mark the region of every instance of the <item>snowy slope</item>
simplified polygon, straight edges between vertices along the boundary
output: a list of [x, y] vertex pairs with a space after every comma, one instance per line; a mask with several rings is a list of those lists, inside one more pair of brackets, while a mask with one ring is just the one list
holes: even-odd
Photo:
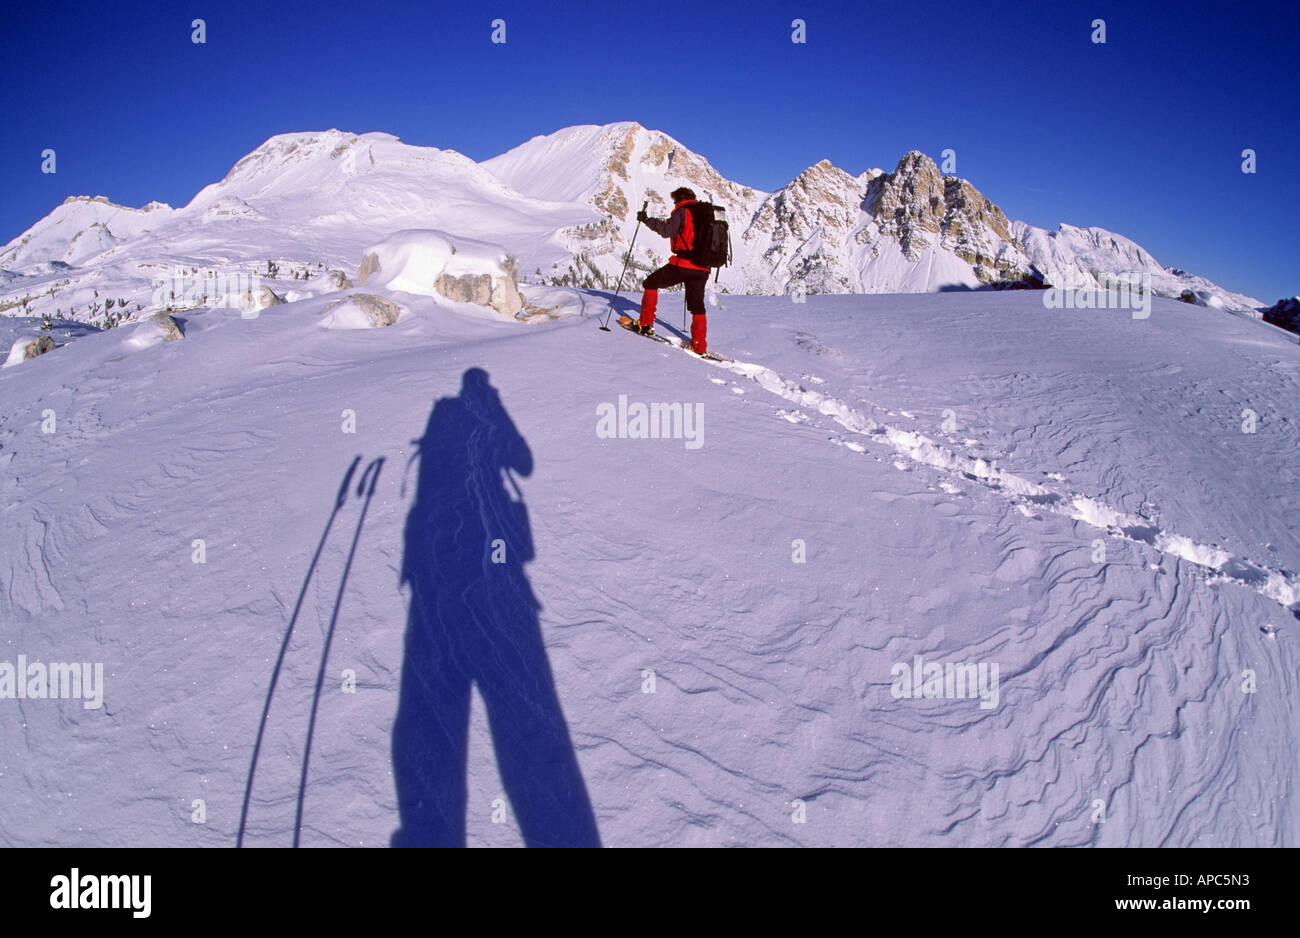
[[484, 162], [483, 167], [519, 191], [544, 200], [562, 202], [580, 202], [597, 196], [607, 183], [608, 162], [622, 147], [623, 140], [632, 128], [632, 124], [617, 124], [612, 126], [584, 125], [567, 128], [552, 135], [540, 135], [505, 153]]
[[[506, 845], [576, 836], [582, 815], [548, 810], [518, 777], [536, 756], [541, 780], [576, 759], [600, 841], [607, 845], [1296, 845], [1300, 508], [1296, 461], [1300, 346], [1267, 324], [1160, 299], [1146, 321], [1120, 311], [1050, 312], [1035, 292], [727, 299], [711, 316], [711, 343], [738, 361], [718, 366], [631, 335], [594, 329], [604, 296], [552, 289], [577, 316], [527, 325], [478, 315], [441, 300], [397, 295], [410, 312], [388, 329], [323, 329], [324, 294], [273, 307], [251, 321], [223, 308], [183, 314], [185, 339], [142, 346], [136, 326], [87, 335], [0, 374], [0, 463], [4, 463], [0, 573], [5, 659], [103, 662], [103, 708], [72, 701], [0, 699], [0, 843], [233, 846], [262, 713], [287, 627], [302, 599], [268, 712], [244, 839], [251, 846], [292, 843], [308, 724], [317, 701], [302, 815], [303, 845], [383, 845], [411, 818], [398, 789], [466, 767], [468, 843]], [[446, 590], [509, 639], [465, 637], [455, 667], [424, 656], [410, 600], [411, 551], [466, 549], [438, 538], [480, 524], [484, 505], [506, 510], [510, 563], [495, 568], [473, 544]], [[703, 413], [701, 440], [601, 438], [597, 413], [627, 403], [679, 403]], [[898, 667], [922, 661], [998, 666], [996, 697], [898, 697]], [[460, 670], [477, 675], [465, 748], [438, 762], [429, 753], [446, 713], [420, 704]], [[562, 718], [568, 733], [539, 736], [498, 715], [519, 693]], [[556, 701], [536, 660], [521, 683], [509, 662], [540, 634]], [[521, 437], [506, 470], [490, 454], [511, 440], [498, 405]], [[450, 501], [453, 516], [426, 530], [428, 506]], [[439, 421], [456, 412], [471, 423], [440, 437]], [[321, 692], [315, 690], [325, 637], [331, 644]], [[1241, 433], [1243, 409], [1259, 415], [1255, 434]]]
[[[635, 215], [644, 201], [650, 214], [665, 218], [673, 208], [669, 193], [683, 184], [694, 189], [700, 198], [711, 198], [728, 209], [734, 225], [741, 226], [757, 212], [765, 194], [723, 178], [706, 160], [668, 135], [628, 121], [602, 126], [584, 125], [537, 137], [480, 165], [518, 191], [535, 198], [582, 204], [591, 214], [584, 222], [561, 233], [573, 259], [561, 268], [540, 267], [549, 282], [586, 286], [613, 286], [636, 228]], [[631, 265], [641, 276], [668, 261], [667, 241], [645, 234], [637, 243]], [[742, 293], [749, 282], [727, 270], [727, 286]], [[532, 260], [525, 258], [525, 269], [539, 268]]]

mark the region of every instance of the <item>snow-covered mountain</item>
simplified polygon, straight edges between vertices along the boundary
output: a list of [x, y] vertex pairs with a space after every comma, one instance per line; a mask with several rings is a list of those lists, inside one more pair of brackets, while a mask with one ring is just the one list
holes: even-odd
[[[635, 228], [634, 214], [644, 200], [656, 215], [667, 213], [669, 191], [683, 183], [727, 208], [733, 234], [734, 265], [721, 271], [723, 290], [749, 294], [923, 292], [954, 288], [1050, 282], [1087, 287], [1116, 276], [1149, 273], [1156, 293], [1176, 297], [1190, 288], [1232, 309], [1254, 310], [1263, 304], [1181, 271], [1166, 269], [1137, 244], [1103, 229], [1062, 227], [1052, 232], [1012, 221], [969, 182], [941, 174], [932, 159], [913, 150], [890, 172], [871, 169], [855, 176], [822, 160], [775, 193], [765, 193], [724, 178], [709, 162], [666, 134], [626, 122], [602, 126], [578, 126], [541, 136], [480, 164], [454, 151], [408, 146], [389, 134], [305, 133], [277, 135], [239, 161], [224, 179], [204, 188], [182, 209], [151, 202], [141, 210], [114, 205], [103, 198], [72, 198], [0, 250], [0, 311], [90, 320], [104, 315], [107, 296], [134, 312], [153, 312], [156, 279], [169, 271], [239, 270], [251, 274], [271, 262], [286, 268], [353, 276], [363, 248], [400, 229], [431, 229], [501, 245], [517, 258], [521, 280], [556, 285], [613, 286]], [[666, 242], [645, 236], [636, 241], [632, 270], [647, 271], [667, 260]]]
[[238, 162], [223, 180], [203, 188], [183, 209], [154, 205], [138, 210], [113, 205], [102, 198], [70, 200], [0, 252], [0, 268], [19, 276], [0, 287], [0, 307], [10, 303], [10, 312], [25, 311], [84, 320], [95, 317], [105, 298], [124, 299], [128, 309], [150, 311], [156, 280], [177, 271], [264, 272], [269, 260], [288, 270], [319, 277], [330, 269], [354, 276], [364, 248], [401, 229], [436, 229], [509, 245], [512, 251], [552, 267], [568, 255], [555, 239], [556, 231], [582, 221], [588, 215], [580, 205], [540, 202], [517, 193], [470, 159], [452, 151], [406, 146], [391, 135], [376, 133], [360, 136], [333, 132], [277, 135]]
[[[482, 164], [516, 190], [539, 198], [584, 203], [598, 219], [562, 233], [574, 257], [560, 270], [542, 271], [548, 280], [585, 286], [605, 285], [618, 270], [634, 228], [631, 219], [643, 198], [662, 216], [668, 208], [667, 192], [684, 183], [726, 207], [733, 234], [734, 266], [722, 270], [719, 281], [730, 292], [758, 294], [930, 292], [947, 288], [1034, 284], [1044, 279], [1069, 288], [1093, 287], [1112, 277], [1150, 275], [1156, 293], [1176, 298], [1186, 289], [1211, 291], [1228, 308], [1254, 311], [1262, 303], [1181, 271], [1164, 268], [1134, 242], [1100, 228], [1079, 229], [1064, 224], [1055, 232], [1012, 221], [967, 180], [941, 174], [933, 160], [916, 150], [905, 154], [891, 173], [872, 168], [856, 176], [821, 160], [779, 191], [767, 194], [725, 179], [707, 161], [666, 134], [631, 123], [574, 127], [533, 139]], [[632, 265], [648, 272], [667, 258], [662, 241], [638, 241]]]

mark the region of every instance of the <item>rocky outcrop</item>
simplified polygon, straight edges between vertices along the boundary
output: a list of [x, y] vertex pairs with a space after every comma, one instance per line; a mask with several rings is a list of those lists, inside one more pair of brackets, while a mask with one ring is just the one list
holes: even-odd
[[357, 277], [357, 286], [364, 286], [367, 280], [382, 269], [378, 255], [374, 252], [369, 252], [364, 255], [358, 268]]
[[851, 292], [853, 288], [848, 262], [853, 250], [854, 234], [859, 222], [861, 193], [870, 175], [855, 177], [823, 160], [802, 172], [787, 186], [763, 200], [750, 222], [732, 236], [762, 255], [762, 268], [748, 271], [751, 280], [759, 280], [767, 269], [776, 273], [780, 281], [780, 292], [831, 293]]
[[261, 287], [257, 297], [261, 309], [276, 305], [281, 305], [285, 302], [284, 298], [275, 293], [270, 287], [265, 285]]
[[22, 360], [26, 361], [53, 350], [57, 347], [53, 338], [48, 335], [43, 335], [29, 342], [24, 346]]
[[320, 311], [322, 325], [327, 328], [348, 330], [386, 327], [396, 324], [405, 310], [398, 304], [387, 298], [371, 294], [355, 293], [331, 302]]
[[442, 274], [436, 280], [434, 286], [438, 293], [450, 300], [471, 303], [492, 308], [501, 313], [513, 317], [523, 309], [524, 302], [517, 285], [517, 265], [513, 257], [507, 257], [504, 265], [507, 276], [497, 276], [487, 273]]
[[969, 264], [977, 280], [984, 284], [1021, 280], [1031, 276], [1030, 265], [1012, 236], [1010, 223], [1001, 209], [963, 178], [942, 175], [934, 161], [920, 151], [908, 151], [893, 172], [876, 177], [869, 188], [862, 205], [883, 232], [896, 240], [908, 260], [919, 260], [922, 250], [932, 247], [947, 251]]
[[275, 293], [269, 286], [263, 285], [255, 291], [249, 289], [241, 299], [241, 309], [246, 314], [256, 314], [272, 306], [285, 304], [284, 298]]
[[159, 312], [151, 316], [151, 320], [163, 334], [163, 340], [168, 342], [183, 339], [184, 335], [177, 320], [171, 315], [165, 312]]
[[385, 298], [374, 295], [357, 293], [350, 296], [351, 302], [364, 313], [372, 326], [377, 327], [383, 327], [392, 325], [396, 323], [401, 313], [401, 306]]
[[875, 220], [881, 231], [898, 241], [905, 257], [912, 261], [918, 258], [920, 249], [931, 245], [930, 235], [938, 234], [946, 211], [944, 200], [945, 184], [937, 166], [928, 157], [917, 151], [911, 151], [902, 158], [894, 172], [883, 174], [872, 182], [864, 202], [864, 208]]
[[1292, 332], [1300, 334], [1300, 297], [1282, 298], [1276, 304], [1263, 311], [1263, 320]]
[[14, 341], [3, 363], [3, 367], [10, 367], [32, 359], [55, 349], [57, 344], [51, 335], [43, 334], [33, 338], [29, 336], [21, 337]]

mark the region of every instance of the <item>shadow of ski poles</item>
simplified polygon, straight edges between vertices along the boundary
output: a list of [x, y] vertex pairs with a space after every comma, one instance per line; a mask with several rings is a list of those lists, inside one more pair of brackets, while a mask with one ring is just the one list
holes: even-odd
[[364, 500], [340, 582], [322, 651], [310, 715], [303, 757], [294, 830], [293, 847], [299, 847], [311, 748], [320, 698], [325, 678], [330, 647], [337, 623], [342, 599], [365, 520], [385, 458], [380, 456], [367, 465], [357, 486], [356, 494], [360, 498], [364, 493]]
[[281, 671], [294, 629], [309, 585], [335, 520], [347, 500], [352, 479], [362, 458], [359, 454], [354, 459], [344, 475], [332, 509], [305, 576], [292, 614], [285, 632], [273, 671], [258, 728], [247, 777], [238, 830], [236, 847], [242, 847], [256, 770], [270, 708]]

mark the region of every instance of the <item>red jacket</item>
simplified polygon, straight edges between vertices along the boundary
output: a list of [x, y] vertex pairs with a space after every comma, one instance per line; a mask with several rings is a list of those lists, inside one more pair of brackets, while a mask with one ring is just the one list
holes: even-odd
[[684, 200], [676, 204], [667, 222], [652, 218], [648, 218], [645, 223], [649, 228], [662, 236], [670, 239], [670, 246], [674, 254], [669, 260], [670, 264], [694, 270], [709, 270], [709, 268], [698, 265], [681, 256], [680, 252], [689, 251], [693, 246], [695, 234], [692, 213], [685, 207], [699, 200]]

